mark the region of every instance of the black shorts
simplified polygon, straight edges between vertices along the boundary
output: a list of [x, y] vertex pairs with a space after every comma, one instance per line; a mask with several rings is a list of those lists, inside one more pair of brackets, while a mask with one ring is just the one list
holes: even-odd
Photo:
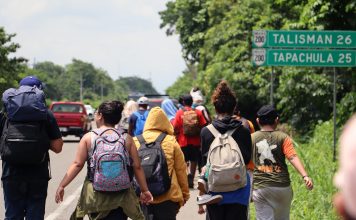
[[188, 161], [195, 162], [199, 162], [199, 161], [201, 157], [201, 153], [200, 146], [187, 145], [187, 146], [181, 148], [183, 152], [185, 159], [186, 163]]

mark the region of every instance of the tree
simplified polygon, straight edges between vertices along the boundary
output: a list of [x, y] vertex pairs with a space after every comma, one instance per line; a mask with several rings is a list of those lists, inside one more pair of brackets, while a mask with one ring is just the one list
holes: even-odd
[[117, 83], [122, 85], [126, 85], [126, 88], [128, 88], [128, 93], [133, 93], [152, 94], [158, 94], [158, 93], [152, 85], [153, 84], [149, 81], [135, 76], [131, 77], [120, 77], [117, 81]]
[[168, 88], [167, 87], [166, 93], [171, 97], [178, 99], [181, 95], [188, 94], [193, 87], [194, 87], [193, 82], [193, 74], [190, 73], [192, 72], [186, 71], [185, 71], [182, 76], [179, 77], [173, 85]]
[[[320, 0], [292, 0], [288, 1], [264, 0], [226, 0], [222, 1], [214, 0], [200, 1], [198, 12], [204, 12], [203, 19], [198, 19], [198, 13], [191, 14], [197, 1], [189, 0], [178, 0], [167, 3], [167, 10], [161, 12], [162, 26], [168, 26], [168, 34], [178, 33], [182, 46], [185, 50], [195, 54], [193, 61], [198, 64], [198, 84], [209, 97], [217, 84], [222, 79], [227, 80], [237, 95], [242, 113], [249, 118], [254, 118], [256, 110], [262, 105], [270, 102], [270, 88], [271, 84], [270, 77], [271, 68], [254, 68], [250, 63], [251, 51], [251, 38], [252, 30], [265, 29], [269, 30], [274, 29], [336, 29], [355, 30], [356, 4], [352, 0], [342, 1]], [[331, 114], [330, 96], [332, 81], [328, 70], [324, 68], [302, 68], [285, 67], [275, 68], [274, 89], [274, 102], [283, 113], [283, 119], [302, 131], [308, 131], [320, 120], [326, 120]], [[338, 100], [351, 91], [355, 91], [356, 85], [356, 76], [355, 69], [344, 68], [338, 70]], [[167, 90], [171, 94], [177, 94], [185, 87], [194, 86], [185, 73]], [[198, 42], [192, 39], [198, 32], [200, 37]], [[186, 14], [190, 14], [187, 20], [181, 17]], [[293, 105], [288, 106], [288, 102], [293, 101]]]
[[35, 64], [33, 68], [33, 70], [37, 70], [37, 75], [41, 75], [42, 76], [37, 76], [44, 82], [45, 86], [45, 92], [47, 97], [52, 100], [61, 100], [63, 96], [62, 85], [62, 84], [58, 82], [63, 82], [63, 78], [65, 77], [65, 70], [62, 66], [54, 64], [55, 63], [47, 61], [45, 62], [40, 62]]
[[207, 0], [177, 0], [175, 1], [169, 1], [166, 5], [167, 9], [163, 11], [159, 12], [162, 20], [160, 27], [163, 28], [167, 27], [166, 31], [167, 35], [171, 35], [175, 33], [179, 33], [180, 40], [183, 50], [183, 56], [185, 60], [191, 64], [193, 64], [199, 61], [199, 50], [204, 42], [204, 35], [208, 27], [208, 17], [206, 5]]
[[2, 26], [0, 28], [0, 90], [1, 94], [7, 89], [11, 87], [16, 87], [20, 79], [19, 74], [25, 67], [27, 60], [21, 57], [16, 57], [11, 54], [15, 53], [20, 46], [19, 44], [12, 42], [12, 38], [16, 35], [14, 34], [7, 34]]

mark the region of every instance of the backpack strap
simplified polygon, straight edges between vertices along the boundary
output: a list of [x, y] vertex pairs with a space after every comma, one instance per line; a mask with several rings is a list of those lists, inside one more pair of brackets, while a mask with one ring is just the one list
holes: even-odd
[[211, 133], [212, 133], [215, 138], [219, 136], [220, 135], [222, 134], [211, 124], [207, 126], [206, 126]]
[[[207, 125], [209, 126], [206, 126], [213, 135], [215, 138], [219, 136], [219, 135], [223, 135], [211, 124]], [[238, 128], [233, 128], [235, 129], [231, 129], [225, 132], [227, 133], [224, 133], [228, 136], [232, 135], [236, 130]]]
[[137, 117], [138, 118], [139, 118], [141, 114], [137, 111], [136, 111], [132, 113]]
[[147, 118], [149, 112], [147, 111], [149, 110], [145, 110], [145, 111], [142, 115], [139, 111], [135, 111], [133, 114], [137, 117], [139, 118], [143, 116], [146, 118]]
[[161, 143], [163, 141], [167, 134], [163, 132], [156, 138], [155, 142], [157, 143]]
[[110, 130], [114, 131], [119, 137], [121, 135], [119, 133], [116, 129], [112, 128], [108, 128], [106, 129], [99, 134], [98, 136], [101, 136], [106, 132]]
[[138, 139], [138, 140], [140, 144], [141, 145], [146, 143], [145, 139], [144, 139], [143, 135], [139, 135], [135, 137]]
[[[157, 143], [161, 143], [163, 141], [167, 134], [163, 132], [156, 138], [155, 142]], [[139, 135], [137, 136], [136, 136], [140, 144], [140, 145], [145, 144], [146, 144], [146, 142], [143, 136], [144, 135]]]
[[[110, 143], [114, 143], [120, 139], [121, 135], [116, 129], [112, 128], [108, 128], [103, 131], [101, 132], [100, 133], [94, 130], [91, 131], [99, 137], [96, 137], [94, 143], [94, 147], [92, 153], [94, 153], [97, 147], [97, 139], [99, 138], [106, 139], [104, 140]], [[118, 135], [118, 139], [112, 141], [108, 140], [104, 137], [101, 136], [107, 131], [110, 130], [111, 130]]]

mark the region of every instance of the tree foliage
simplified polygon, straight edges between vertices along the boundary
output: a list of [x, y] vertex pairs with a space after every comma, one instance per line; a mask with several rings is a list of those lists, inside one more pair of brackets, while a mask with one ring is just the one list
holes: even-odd
[[[220, 79], [227, 80], [237, 95], [242, 114], [251, 119], [255, 117], [256, 110], [262, 105], [270, 103], [271, 68], [254, 68], [251, 64], [251, 39], [252, 31], [262, 29], [270, 30], [291, 29], [327, 30], [332, 29], [355, 30], [356, 4], [353, 0], [342, 1], [322, 0], [226, 0], [222, 1], [214, 0], [195, 1], [191, 0], [176, 0], [167, 3], [167, 10], [160, 12], [162, 23], [161, 27], [167, 27], [168, 34], [178, 33], [183, 49], [183, 57], [187, 60], [187, 50], [198, 66], [198, 82], [190, 82], [185, 72], [168, 90], [170, 94], [179, 94], [183, 88], [192, 87], [197, 83], [209, 97]], [[275, 74], [273, 82], [274, 94], [274, 102], [282, 114], [282, 119], [295, 127], [298, 131], [305, 132], [310, 130], [320, 120], [328, 120], [332, 114], [332, 70], [325, 68], [307, 68], [281, 67], [274, 70]], [[356, 75], [355, 68], [339, 68], [338, 73], [338, 101], [340, 102], [345, 95], [356, 90]]]
[[12, 42], [12, 38], [16, 35], [14, 34], [7, 34], [4, 28], [0, 26], [0, 91], [1, 93], [7, 89], [7, 88], [15, 86], [21, 78], [19, 77], [19, 73], [24, 70], [25, 66], [27, 60], [21, 57], [17, 57], [13, 55], [17, 50], [20, 46], [19, 44]]
[[167, 3], [167, 10], [160, 12], [162, 20], [161, 28], [167, 27], [166, 31], [167, 35], [171, 35], [175, 33], [179, 33], [180, 37], [180, 42], [183, 48], [183, 56], [188, 62], [193, 63], [199, 61], [199, 48], [203, 45], [204, 41], [204, 36], [206, 31], [208, 27], [207, 11], [206, 4], [206, 0], [178, 0], [176, 1], [171, 1]]
[[125, 86], [128, 90], [129, 93], [133, 93], [152, 94], [158, 94], [158, 93], [154, 87], [152, 86], [152, 82], [148, 81], [149, 80], [142, 79], [136, 76], [132, 76], [134, 77], [121, 77], [117, 80], [120, 84], [125, 85]]
[[80, 96], [81, 78], [82, 80], [82, 88], [83, 102], [90, 104], [96, 107], [103, 101], [117, 99], [122, 100], [126, 100], [128, 96], [131, 92], [137, 92], [158, 94], [153, 87], [151, 82], [137, 77], [125, 77], [113, 80], [105, 70], [96, 67], [92, 64], [78, 59], [73, 59], [71, 63], [63, 67], [48, 61], [44, 62], [36, 63], [33, 68], [28, 68], [19, 76], [23, 77], [27, 75], [37, 75], [45, 84], [45, 91], [46, 95], [49, 100], [57, 100], [80, 101]]

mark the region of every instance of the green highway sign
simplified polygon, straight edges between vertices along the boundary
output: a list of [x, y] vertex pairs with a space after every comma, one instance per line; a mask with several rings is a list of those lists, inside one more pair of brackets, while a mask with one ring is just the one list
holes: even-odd
[[294, 30], [290, 31], [270, 30], [259, 30], [257, 31], [253, 31], [252, 42], [252, 46], [255, 48], [281, 47], [292, 48], [356, 48], [356, 31], [312, 31]]
[[315, 50], [301, 49], [297, 50], [291, 49], [267, 49], [262, 48], [258, 49], [252, 49], [252, 62], [254, 66], [296, 66], [335, 67], [356, 67], [356, 50]]

